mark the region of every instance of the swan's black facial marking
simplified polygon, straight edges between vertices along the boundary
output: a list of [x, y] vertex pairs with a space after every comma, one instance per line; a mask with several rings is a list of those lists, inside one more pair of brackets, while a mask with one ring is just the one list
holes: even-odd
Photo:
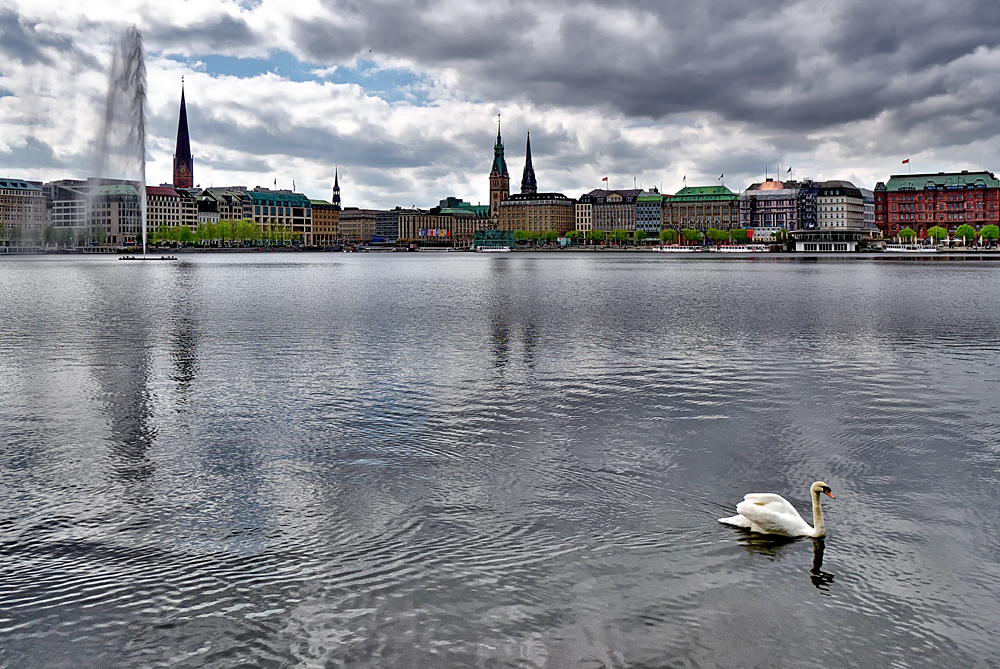
[[824, 493], [832, 498], [836, 499], [835, 498], [832, 494], [831, 488], [828, 486], [823, 486], [822, 491]]

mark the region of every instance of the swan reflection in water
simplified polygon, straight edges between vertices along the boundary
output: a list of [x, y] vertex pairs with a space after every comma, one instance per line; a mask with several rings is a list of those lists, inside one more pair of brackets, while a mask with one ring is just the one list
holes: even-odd
[[[751, 553], [776, 559], [780, 557], [785, 548], [791, 544], [798, 543], [799, 538], [787, 537], [772, 535], [761, 535], [747, 532], [738, 542]], [[815, 588], [828, 593], [835, 576], [822, 570], [825, 548], [825, 538], [812, 538], [814, 551], [812, 566], [810, 570], [810, 579]]]

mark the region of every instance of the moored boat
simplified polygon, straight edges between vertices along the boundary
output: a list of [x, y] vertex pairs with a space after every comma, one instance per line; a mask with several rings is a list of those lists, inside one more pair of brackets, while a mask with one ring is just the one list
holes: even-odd
[[719, 245], [708, 248], [710, 252], [723, 253], [749, 253], [770, 252], [770, 246], [765, 244], [744, 244], [740, 245], [732, 244], [726, 245]]
[[654, 247], [654, 252], [667, 253], [688, 253], [699, 252], [702, 248], [694, 246], [672, 245], [661, 245]]
[[938, 253], [938, 248], [932, 245], [916, 244], [900, 244], [886, 243], [884, 251], [888, 253], [904, 253], [909, 254]]

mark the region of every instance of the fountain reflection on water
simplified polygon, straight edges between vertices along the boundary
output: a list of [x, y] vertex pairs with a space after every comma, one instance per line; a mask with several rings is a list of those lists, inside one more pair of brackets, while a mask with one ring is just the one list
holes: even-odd
[[[147, 241], [146, 219], [145, 160], [145, 120], [146, 76], [142, 38], [137, 28], [133, 26], [123, 33], [115, 47], [111, 65], [105, 111], [100, 131], [97, 138], [97, 152], [95, 158], [95, 173], [101, 179], [124, 179], [135, 185], [139, 198], [139, 222], [142, 232], [142, 251], [145, 256]], [[91, 192], [91, 201], [95, 195]]]

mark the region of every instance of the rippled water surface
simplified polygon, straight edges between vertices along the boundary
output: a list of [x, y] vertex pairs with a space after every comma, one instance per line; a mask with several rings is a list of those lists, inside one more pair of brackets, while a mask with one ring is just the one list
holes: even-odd
[[[104, 258], [8, 258], [0, 261], [0, 667], [929, 667], [1000, 666], [1000, 437], [998, 356], [1000, 264], [980, 262], [692, 259], [612, 254], [392, 254], [193, 255], [175, 263], [126, 263]], [[781, 492], [808, 516], [808, 485], [824, 479], [838, 498], [826, 501], [827, 541], [762, 542], [716, 522], [748, 491]]]

